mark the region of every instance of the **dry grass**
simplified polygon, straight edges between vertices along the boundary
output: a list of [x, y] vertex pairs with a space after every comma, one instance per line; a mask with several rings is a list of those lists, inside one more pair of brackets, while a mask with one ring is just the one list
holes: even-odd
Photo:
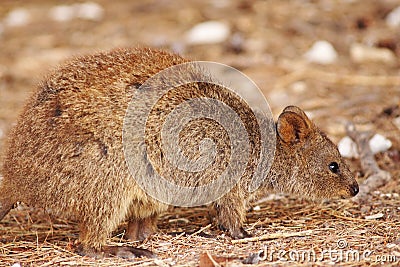
[[[207, 208], [176, 208], [163, 216], [159, 222], [160, 232], [142, 243], [124, 242], [122, 227], [109, 241], [110, 245], [132, 245], [149, 249], [157, 253], [158, 259], [139, 259], [130, 262], [122, 259], [114, 258], [99, 260], [79, 256], [74, 251], [74, 242], [78, 236], [77, 228], [75, 223], [58, 219], [51, 219], [44, 213], [24, 207], [10, 212], [1, 223], [0, 266], [9, 266], [17, 262], [24, 266], [194, 266], [213, 266], [204, 261], [204, 255], [220, 256], [225, 261], [221, 266], [237, 266], [252, 253], [264, 250], [264, 258], [255, 266], [284, 265], [295, 262], [299, 266], [322, 266], [336, 262], [339, 266], [350, 266], [381, 265], [384, 256], [389, 261], [394, 261], [391, 257], [397, 257], [396, 262], [384, 262], [389, 266], [398, 266], [400, 259], [400, 203], [399, 190], [389, 184], [386, 191], [391, 191], [390, 195], [374, 192], [372, 202], [361, 206], [348, 201], [334, 201], [323, 203], [313, 203], [302, 200], [287, 198], [278, 198], [259, 203], [260, 209], [249, 212], [246, 228], [256, 237], [252, 242], [235, 242], [209, 223]], [[377, 219], [365, 219], [366, 215], [382, 213], [384, 217]], [[399, 180], [397, 175], [393, 184], [398, 184]], [[363, 258], [363, 253], [367, 253], [367, 258]], [[307, 259], [313, 254], [315, 258]], [[342, 252], [343, 258], [339, 258]]]

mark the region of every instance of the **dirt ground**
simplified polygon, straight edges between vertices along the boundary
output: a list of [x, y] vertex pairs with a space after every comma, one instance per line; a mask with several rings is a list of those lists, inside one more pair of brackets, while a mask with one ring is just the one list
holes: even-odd
[[[298, 0], [247, 1], [243, 0], [174, 1], [170, 0], [115, 1], [95, 0], [103, 9], [103, 14], [95, 20], [75, 18], [65, 22], [55, 21], [49, 17], [50, 10], [58, 4], [71, 5], [76, 1], [50, 1], [46, 0], [26, 1], [2, 0], [0, 6], [0, 150], [3, 151], [6, 134], [15, 121], [26, 99], [47, 71], [69, 57], [113, 48], [143, 45], [168, 49], [193, 59], [221, 62], [240, 69], [258, 85], [266, 97], [275, 116], [288, 104], [301, 106], [325, 132], [336, 142], [346, 135], [344, 126], [347, 121], [353, 121], [358, 128], [381, 134], [392, 141], [390, 150], [375, 155], [380, 167], [392, 174], [392, 180], [384, 186], [372, 191], [370, 200], [359, 205], [346, 199], [317, 203], [288, 196], [265, 199], [249, 212], [245, 228], [255, 236], [275, 233], [268, 240], [237, 244], [210, 222], [206, 208], [176, 208], [159, 218], [160, 232], [141, 243], [132, 244], [155, 251], [159, 259], [141, 259], [131, 262], [120, 259], [96, 260], [78, 255], [72, 250], [78, 235], [76, 223], [59, 218], [51, 219], [41, 211], [21, 205], [9, 213], [0, 224], [0, 266], [19, 264], [26, 266], [240, 266], [250, 254], [264, 251], [264, 256], [255, 266], [360, 266], [371, 265], [400, 266], [400, 140], [399, 136], [400, 98], [399, 58], [400, 54], [400, 26], [390, 28], [385, 21], [389, 13], [400, 4], [399, 0]], [[231, 32], [226, 40], [215, 44], [189, 44], [184, 35], [198, 23], [215, 20], [225, 23]], [[310, 63], [303, 56], [317, 40], [325, 40], [332, 44], [337, 53], [337, 59], [331, 64]], [[378, 58], [357, 60], [351, 52], [353, 44], [362, 44], [371, 48], [387, 48], [392, 59]], [[18, 7], [29, 14], [29, 19], [20, 25], [13, 25], [7, 18]], [[349, 163], [360, 184], [368, 176], [361, 170], [359, 160], [351, 159]], [[108, 243], [125, 244], [123, 224]], [[309, 259], [300, 256], [316, 255]]]

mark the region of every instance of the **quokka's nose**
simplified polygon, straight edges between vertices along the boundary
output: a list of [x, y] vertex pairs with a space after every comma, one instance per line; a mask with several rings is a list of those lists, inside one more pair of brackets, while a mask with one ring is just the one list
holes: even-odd
[[352, 196], [356, 196], [359, 192], [359, 186], [357, 182], [356, 182], [350, 186], [350, 192]]

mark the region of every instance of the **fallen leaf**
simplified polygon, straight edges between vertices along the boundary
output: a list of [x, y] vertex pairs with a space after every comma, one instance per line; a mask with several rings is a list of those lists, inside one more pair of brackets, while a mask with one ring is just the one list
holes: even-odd
[[227, 263], [234, 260], [236, 258], [219, 256], [212, 255], [208, 252], [200, 254], [200, 258], [199, 267], [215, 267], [226, 266], [226, 262]]

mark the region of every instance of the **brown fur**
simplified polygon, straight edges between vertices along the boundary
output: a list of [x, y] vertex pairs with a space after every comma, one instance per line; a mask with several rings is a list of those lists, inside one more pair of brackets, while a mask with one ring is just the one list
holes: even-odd
[[[90, 255], [100, 252], [121, 255], [125, 253], [104, 246], [107, 237], [124, 219], [129, 221], [127, 236], [132, 239], [144, 239], [156, 229], [157, 216], [168, 208], [163, 204], [148, 196], [131, 177], [124, 159], [122, 140], [123, 121], [128, 104], [135, 90], [149, 78], [167, 67], [186, 62], [183, 58], [166, 52], [144, 48], [140, 49], [124, 49], [82, 57], [72, 60], [53, 72], [42, 82], [25, 107], [16, 125], [10, 134], [2, 172], [4, 177], [0, 185], [0, 219], [4, 217], [17, 201], [43, 208], [59, 215], [77, 219], [80, 223], [80, 238], [83, 253]], [[349, 197], [357, 193], [357, 183], [339, 154], [336, 147], [307, 117], [301, 110], [295, 107], [289, 107], [280, 115], [277, 125], [277, 139], [275, 157], [271, 170], [256, 195], [272, 190], [314, 198]], [[245, 187], [247, 177], [251, 177], [261, 147], [254, 115], [243, 101], [221, 87], [204, 84], [186, 85], [179, 93], [170, 91], [160, 102], [162, 112], [151, 112], [147, 127], [152, 132], [145, 137], [149, 149], [149, 158], [156, 170], [162, 173], [171, 172], [159, 155], [159, 143], [161, 136], [157, 124], [175, 106], [189, 98], [203, 96], [212, 97], [228, 103], [241, 117], [252, 140], [251, 156], [243, 179], [227, 194], [215, 202], [218, 223], [237, 239], [246, 235], [242, 227], [245, 217], [247, 200], [252, 197]], [[184, 146], [193, 147], [193, 140], [211, 137], [221, 148], [228, 147], [220, 137], [224, 135], [223, 129], [216, 130], [211, 121], [203, 120], [195, 123], [180, 137]], [[214, 178], [223, 168], [230, 150], [226, 149], [223, 156], [217, 157], [216, 165], [203, 173], [204, 181], [199, 181], [197, 176], [188, 176], [184, 173], [174, 172], [171, 177], [184, 184], [200, 184]], [[340, 167], [340, 173], [332, 173], [327, 165], [332, 162], [337, 162]], [[186, 151], [188, 156], [196, 157], [191, 148]]]

